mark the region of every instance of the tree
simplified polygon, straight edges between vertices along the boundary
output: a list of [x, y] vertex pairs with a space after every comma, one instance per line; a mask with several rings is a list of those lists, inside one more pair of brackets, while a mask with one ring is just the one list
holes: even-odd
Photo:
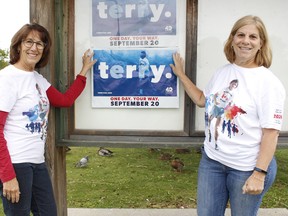
[[4, 68], [5, 67], [9, 64], [8, 60], [8, 56], [9, 54], [8, 50], [6, 50], [0, 49], [0, 69]]

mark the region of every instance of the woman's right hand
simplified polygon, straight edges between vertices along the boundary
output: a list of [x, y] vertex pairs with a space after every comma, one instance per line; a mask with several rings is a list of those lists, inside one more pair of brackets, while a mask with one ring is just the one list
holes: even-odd
[[11, 180], [3, 183], [3, 196], [7, 198], [7, 200], [11, 201], [13, 203], [18, 203], [20, 198], [20, 191], [18, 182], [16, 178], [14, 178]]

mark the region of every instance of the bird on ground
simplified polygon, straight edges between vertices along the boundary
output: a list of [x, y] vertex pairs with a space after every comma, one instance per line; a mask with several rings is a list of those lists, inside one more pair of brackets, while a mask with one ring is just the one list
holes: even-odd
[[71, 148], [67, 146], [65, 148], [65, 152], [67, 152], [71, 151]]
[[75, 167], [82, 168], [82, 167], [86, 167], [88, 164], [89, 158], [90, 157], [86, 156], [82, 158], [81, 158], [79, 162], [76, 163]]
[[183, 161], [180, 160], [180, 158], [176, 157], [171, 161], [171, 167], [177, 172], [182, 172], [184, 165]]
[[176, 151], [175, 152], [179, 154], [191, 153], [191, 150], [187, 148], [178, 148], [174, 150]]
[[107, 157], [112, 156], [113, 156], [113, 152], [111, 150], [101, 147], [100, 147], [98, 151], [98, 155], [103, 156], [107, 156], [105, 157], [109, 156]]
[[173, 154], [167, 153], [161, 153], [160, 158], [158, 159], [163, 160], [169, 161], [170, 159], [171, 161], [172, 155]]
[[149, 151], [152, 153], [156, 152], [160, 152], [162, 150], [158, 148], [149, 148]]

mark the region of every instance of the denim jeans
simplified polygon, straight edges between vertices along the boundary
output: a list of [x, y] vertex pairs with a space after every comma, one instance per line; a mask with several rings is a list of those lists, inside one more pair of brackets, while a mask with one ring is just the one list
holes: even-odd
[[242, 188], [245, 182], [252, 173], [254, 171], [241, 171], [233, 169], [209, 158], [206, 154], [203, 147], [202, 149], [202, 157], [199, 166], [198, 173], [197, 206], [197, 210], [198, 216], [224, 216], [228, 201], [230, 202], [231, 214], [233, 216], [256, 216], [264, 195], [272, 185], [275, 179], [277, 170], [277, 163], [274, 157], [268, 168], [268, 173], [265, 179], [263, 192], [261, 194], [257, 195], [242, 194]]
[[49, 174], [45, 163], [39, 164], [23, 163], [18, 164], [13, 164], [16, 174], [17, 179], [19, 184], [21, 194], [20, 195], [20, 199], [18, 203], [12, 203], [6, 199], [3, 195], [3, 186], [1, 182], [0, 186], [0, 192], [3, 204], [4, 212], [6, 216], [29, 216], [31, 211], [34, 216], [57, 216], [57, 210], [55, 201], [51, 182]]

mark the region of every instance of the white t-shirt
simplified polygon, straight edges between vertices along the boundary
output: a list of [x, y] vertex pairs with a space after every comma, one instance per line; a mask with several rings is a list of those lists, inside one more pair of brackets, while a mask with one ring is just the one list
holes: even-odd
[[13, 163], [22, 163], [26, 162], [35, 163], [40, 163], [44, 162], [44, 153], [48, 122], [49, 105], [49, 101], [46, 94], [46, 90], [50, 87], [50, 83], [41, 75], [37, 72], [28, 72], [20, 70], [11, 65], [0, 71], [0, 110], [2, 111], [9, 112], [4, 129], [4, 135], [7, 142], [8, 149]]
[[[216, 160], [225, 165], [232, 168], [244, 171], [252, 170], [255, 167], [260, 145], [262, 134], [262, 128], [271, 128], [281, 130], [284, 107], [284, 102], [286, 95], [285, 89], [277, 77], [268, 69], [264, 67], [252, 68], [243, 68], [233, 64], [227, 64], [215, 72], [205, 89], [204, 94], [206, 98], [205, 113], [205, 121], [206, 125], [205, 130], [205, 138], [204, 145], [205, 151], [210, 158]], [[229, 88], [230, 84], [234, 84], [233, 88]], [[222, 99], [222, 103], [218, 102]]]

